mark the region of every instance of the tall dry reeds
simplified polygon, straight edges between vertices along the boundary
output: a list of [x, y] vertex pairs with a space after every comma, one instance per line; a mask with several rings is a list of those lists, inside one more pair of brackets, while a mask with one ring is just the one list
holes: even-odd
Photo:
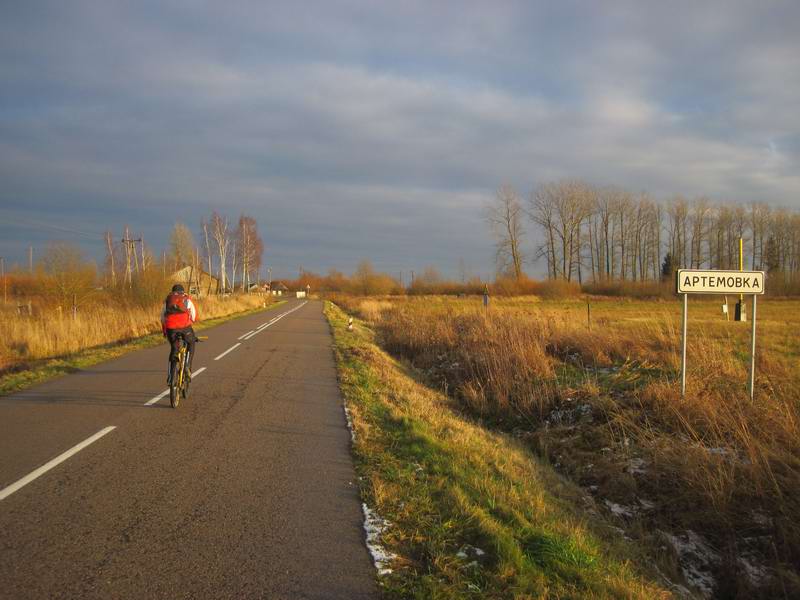
[[[35, 308], [32, 315], [9, 308], [0, 312], [0, 370], [20, 367], [31, 361], [69, 355], [91, 347], [124, 341], [160, 331], [160, 304], [144, 307], [133, 305], [117, 305], [110, 302], [82, 307], [75, 315], [68, 311], [43, 303]], [[209, 297], [196, 300], [201, 321], [258, 307], [270, 299], [256, 295], [237, 295], [226, 297]]]

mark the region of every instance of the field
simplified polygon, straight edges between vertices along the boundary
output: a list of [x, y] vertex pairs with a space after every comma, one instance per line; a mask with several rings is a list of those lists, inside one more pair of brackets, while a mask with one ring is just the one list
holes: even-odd
[[511, 435], [590, 495], [601, 513], [641, 551], [640, 562], [650, 563], [669, 581], [704, 597], [797, 597], [800, 593], [800, 430], [798, 388], [800, 381], [800, 342], [796, 333], [800, 320], [800, 301], [763, 299], [759, 302], [755, 400], [751, 403], [747, 391], [751, 324], [726, 321], [718, 300], [690, 300], [686, 398], [680, 398], [681, 303], [677, 300], [635, 301], [588, 298], [566, 301], [540, 301], [535, 298], [493, 299], [488, 310], [483, 309], [478, 298], [337, 298], [335, 302], [375, 332], [375, 341], [392, 356], [406, 363], [426, 385], [451, 397], [458, 411], [488, 430]]
[[[133, 348], [161, 343], [160, 326], [160, 304], [142, 305], [109, 303], [90, 305], [73, 316], [42, 303], [33, 307], [32, 314], [19, 313], [13, 305], [0, 305], [0, 393], [7, 393], [64, 373], [109, 359]], [[196, 300], [200, 320], [198, 330], [219, 320], [275, 304], [271, 297], [244, 294], [225, 297], [213, 296]]]

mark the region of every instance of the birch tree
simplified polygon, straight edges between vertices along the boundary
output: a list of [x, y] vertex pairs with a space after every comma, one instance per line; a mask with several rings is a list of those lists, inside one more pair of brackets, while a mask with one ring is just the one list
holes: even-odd
[[519, 196], [511, 186], [505, 185], [499, 188], [493, 201], [486, 206], [485, 215], [495, 239], [496, 251], [496, 261], [498, 272], [511, 274], [517, 280], [521, 279], [524, 256], [521, 245], [524, 236], [523, 211]]
[[219, 268], [220, 288], [223, 294], [227, 289], [227, 265], [228, 251], [230, 246], [229, 227], [229, 223], [227, 217], [223, 217], [214, 211], [211, 218], [210, 225], [211, 234], [216, 246], [216, 250], [219, 263]]

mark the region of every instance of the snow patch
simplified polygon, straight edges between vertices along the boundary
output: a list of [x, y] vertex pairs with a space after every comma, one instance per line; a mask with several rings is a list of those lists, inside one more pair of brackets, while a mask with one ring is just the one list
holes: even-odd
[[721, 561], [719, 553], [715, 550], [699, 535], [688, 529], [684, 534], [674, 535], [661, 531], [662, 534], [672, 546], [678, 556], [678, 562], [684, 577], [689, 584], [696, 589], [705, 597], [711, 597], [717, 584], [711, 572]]
[[380, 539], [384, 530], [388, 527], [389, 523], [368, 507], [366, 503], [362, 503], [362, 508], [364, 516], [364, 528], [366, 535], [366, 544], [371, 555], [376, 569], [379, 575], [391, 574], [392, 570], [389, 566], [397, 556], [384, 548]]
[[647, 461], [641, 458], [632, 458], [629, 462], [627, 470], [630, 474], [635, 475], [643, 475], [647, 473], [647, 468], [646, 468], [649, 464]]
[[355, 436], [352, 418], [348, 408], [346, 404], [343, 404], [343, 407], [346, 418], [348, 428], [350, 432], [351, 440], [352, 443], [355, 444]]
[[763, 527], [773, 527], [773, 520], [769, 515], [762, 511], [756, 509], [751, 512], [751, 517], [753, 522]]
[[754, 556], [746, 555], [741, 555], [737, 558], [737, 562], [751, 583], [757, 586], [761, 585], [768, 577], [769, 574], [767, 568], [763, 565], [759, 564], [757, 558]]
[[[573, 408], [562, 408], [552, 410], [545, 419], [546, 426], [566, 426], [573, 425], [579, 422], [591, 423], [593, 420], [593, 413], [591, 404], [580, 404]], [[573, 398], [567, 398], [565, 402], [573, 402]]]
[[726, 448], [722, 447], [714, 447], [707, 449], [710, 454], [725, 456], [731, 455], [732, 451]]
[[648, 511], [654, 510], [656, 508], [656, 504], [653, 502], [642, 498], [638, 498], [638, 501], [641, 506], [643, 510]]
[[618, 517], [623, 517], [630, 518], [634, 516], [635, 510], [634, 508], [618, 504], [606, 499], [604, 503], [613, 514]]

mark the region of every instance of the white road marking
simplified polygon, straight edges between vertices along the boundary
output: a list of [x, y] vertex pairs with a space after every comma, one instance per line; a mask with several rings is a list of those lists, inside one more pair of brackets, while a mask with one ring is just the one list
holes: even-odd
[[16, 482], [8, 486], [0, 491], [0, 501], [6, 498], [26, 485], [88, 446], [115, 429], [117, 426], [110, 426], [103, 429], [92, 436], [63, 453]]
[[234, 350], [242, 344], [238, 343], [233, 346], [222, 353], [216, 357], [215, 358], [214, 360], [217, 361], [224, 357], [226, 355]]
[[156, 403], [166, 396], [169, 392], [169, 388], [168, 388], [162, 392], [145, 403], [146, 407], [152, 405]]
[[247, 335], [244, 339], [244, 342], [252, 338], [259, 333], [263, 331], [270, 326], [286, 316], [299, 309], [303, 307], [308, 301], [304, 301], [304, 302], [292, 309], [278, 316], [267, 323], [261, 325], [253, 332]]
[[[169, 392], [169, 388], [162, 392], [145, 403], [146, 407], [152, 405], [158, 402], [166, 396]], [[202, 367], [192, 373], [192, 378], [196, 377], [208, 368], [206, 367]]]
[[244, 338], [248, 335], [254, 332], [253, 331], [253, 330], [247, 332], [241, 336], [236, 339], [241, 340]]

